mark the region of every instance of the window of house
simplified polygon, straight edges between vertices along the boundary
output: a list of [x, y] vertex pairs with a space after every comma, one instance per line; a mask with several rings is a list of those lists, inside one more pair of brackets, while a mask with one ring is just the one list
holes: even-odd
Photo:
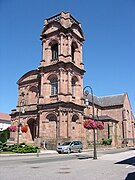
[[54, 79], [52, 79], [51, 82], [51, 94], [52, 96], [57, 95], [58, 87], [58, 82], [56, 78]]
[[54, 60], [58, 59], [58, 44], [57, 43], [53, 45], [52, 45], [51, 49], [52, 53], [52, 60]]
[[72, 89], [72, 96], [75, 97], [75, 81], [76, 80], [72, 79], [72, 85], [71, 83]]

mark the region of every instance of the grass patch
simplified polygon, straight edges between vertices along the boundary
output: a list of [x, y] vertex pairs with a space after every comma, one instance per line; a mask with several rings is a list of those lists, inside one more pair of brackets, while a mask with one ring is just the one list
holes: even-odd
[[16, 154], [14, 152], [8, 151], [0, 151], [0, 154]]

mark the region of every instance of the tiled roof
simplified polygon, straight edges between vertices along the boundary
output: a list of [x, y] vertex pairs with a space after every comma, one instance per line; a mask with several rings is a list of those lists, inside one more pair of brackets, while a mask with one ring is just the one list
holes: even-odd
[[[107, 122], [117, 122], [119, 121], [107, 115], [103, 115], [101, 116], [95, 116], [95, 120], [99, 121], [98, 120], [100, 121]], [[91, 116], [84, 116], [84, 119], [91, 119]]]
[[[94, 96], [94, 104], [96, 104], [102, 107], [113, 106], [117, 105], [121, 105], [125, 102], [124, 101], [126, 94], [125, 93], [123, 94], [114, 95], [108, 96], [102, 96], [100, 97]], [[89, 102], [92, 102], [92, 98], [90, 93], [88, 96]]]
[[98, 119], [104, 122], [108, 121], [113, 122], [118, 122], [118, 120], [114, 119], [111, 117], [107, 115], [101, 115], [103, 116], [99, 116]]
[[9, 114], [1, 113], [0, 114], [0, 120], [11, 121], [11, 116]]

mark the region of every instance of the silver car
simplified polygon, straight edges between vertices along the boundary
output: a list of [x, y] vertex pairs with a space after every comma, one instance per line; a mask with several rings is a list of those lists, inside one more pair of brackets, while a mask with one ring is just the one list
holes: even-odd
[[82, 141], [68, 141], [70, 142], [66, 142], [61, 145], [58, 145], [57, 147], [57, 151], [59, 154], [64, 153], [78, 152], [82, 152], [83, 146], [81, 142]]

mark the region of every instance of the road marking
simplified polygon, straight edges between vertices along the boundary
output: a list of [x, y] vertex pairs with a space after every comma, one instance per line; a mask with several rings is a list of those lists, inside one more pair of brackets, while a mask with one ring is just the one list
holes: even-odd
[[128, 165], [128, 166], [125, 167], [128, 168], [132, 165]]
[[126, 168], [129, 168], [134, 166], [134, 163], [131, 165], [126, 166]]

